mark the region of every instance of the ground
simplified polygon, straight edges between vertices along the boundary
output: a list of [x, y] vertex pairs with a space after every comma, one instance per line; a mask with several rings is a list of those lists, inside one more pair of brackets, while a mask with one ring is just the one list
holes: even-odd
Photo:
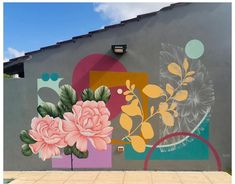
[[15, 180], [9, 183], [12, 184], [73, 184], [230, 184], [232, 183], [230, 175], [224, 172], [171, 172], [149, 171], [20, 171], [4, 171], [4, 179], [9, 179], [14, 178]]

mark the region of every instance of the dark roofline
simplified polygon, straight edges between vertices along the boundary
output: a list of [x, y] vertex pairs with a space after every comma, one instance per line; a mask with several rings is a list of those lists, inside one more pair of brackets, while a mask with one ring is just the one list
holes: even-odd
[[[74, 43], [78, 40], [77, 39], [88, 37], [92, 37], [92, 35], [97, 33], [105, 31], [110, 29], [119, 27], [134, 21], [139, 21], [143, 18], [145, 18], [153, 16], [157, 14], [162, 11], [165, 11], [170, 10], [178, 6], [180, 6], [189, 4], [191, 3], [174, 3], [169, 6], [163, 8], [158, 11], [148, 13], [139, 15], [137, 17], [130, 19], [121, 21], [120, 23], [112, 25], [106, 26], [102, 29], [91, 31], [87, 34], [76, 36], [71, 39], [59, 42], [56, 43], [56, 44], [40, 48], [39, 50], [31, 51], [24, 54], [26, 55], [23, 56], [11, 59], [6, 63], [17, 64], [21, 61], [26, 58], [28, 58], [29, 55], [37, 53], [48, 49], [55, 48], [56, 48], [63, 44], [70, 43], [70, 42]], [[5, 64], [4, 63], [4, 67], [5, 69], [5, 65]], [[9, 66], [9, 64], [6, 65], [7, 66]]]

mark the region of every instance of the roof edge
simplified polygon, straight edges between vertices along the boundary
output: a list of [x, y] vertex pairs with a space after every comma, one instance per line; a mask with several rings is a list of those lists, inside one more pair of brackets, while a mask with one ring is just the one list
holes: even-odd
[[[46, 49], [56, 48], [64, 44], [71, 43], [75, 43], [78, 39], [88, 37], [92, 37], [92, 35], [97, 33], [105, 31], [110, 29], [119, 27], [134, 21], [139, 21], [140, 19], [149, 17], [154, 16], [159, 12], [164, 11], [170, 10], [176, 7], [184, 5], [190, 4], [192, 3], [185, 3], [179, 2], [181, 3], [173, 3], [166, 7], [164, 7], [157, 11], [144, 14], [138, 15], [134, 18], [129, 19], [121, 21], [120, 23], [106, 26], [102, 29], [100, 29], [88, 32], [87, 34], [75, 36], [70, 39], [58, 42], [55, 44], [48, 46], [42, 47], [38, 50], [26, 52], [24, 56], [22, 56], [10, 59], [7, 63], [9, 62], [13, 64], [13, 62], [17, 64], [19, 61], [20, 60], [27, 59], [29, 55], [30, 55], [43, 51], [48, 50]], [[5, 68], [5, 65], [4, 66]]]

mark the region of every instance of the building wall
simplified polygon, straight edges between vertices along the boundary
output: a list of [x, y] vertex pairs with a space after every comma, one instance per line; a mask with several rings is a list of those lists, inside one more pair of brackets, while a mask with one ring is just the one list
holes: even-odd
[[[25, 79], [4, 79], [4, 170], [47, 170], [70, 169], [70, 161], [65, 158], [55, 158], [43, 161], [36, 155], [28, 157], [23, 156], [21, 152], [22, 143], [19, 138], [20, 131], [30, 129], [31, 119], [38, 115], [36, 110], [40, 94], [42, 100], [56, 103], [58, 99], [56, 92], [48, 88], [37, 89], [39, 85], [56, 86], [54, 81], [50, 80], [45, 83], [39, 80], [43, 73], [57, 73], [61, 81], [58, 85], [71, 84], [76, 87], [78, 95], [82, 88], [92, 87], [91, 74], [97, 83], [102, 79], [96, 80], [98, 75], [94, 71], [103, 71], [102, 76], [110, 72], [121, 72], [112, 77], [102, 78], [103, 84], [117, 83], [119, 76], [121, 81], [131, 79], [137, 83], [136, 87], [139, 91], [138, 95], [142, 95], [143, 99], [147, 97], [141, 94], [141, 85], [156, 84], [163, 88], [167, 82], [174, 86], [178, 76], [170, 75], [167, 66], [171, 63], [183, 64], [183, 58], [188, 58], [190, 69], [195, 70], [194, 80], [186, 87], [189, 97], [186, 101], [178, 103], [179, 117], [175, 118], [173, 127], [166, 126], [159, 117], [153, 118], [151, 122], [155, 135], [147, 144], [153, 144], [163, 136], [177, 131], [192, 132], [206, 139], [216, 150], [222, 162], [223, 170], [231, 168], [231, 3], [194, 3], [178, 6], [172, 9], [161, 11], [155, 15], [130, 22], [122, 26], [111, 28], [105, 31], [92, 34], [92, 36], [78, 39], [75, 43], [65, 43], [56, 48], [47, 49], [38, 53], [32, 54], [32, 58], [24, 63]], [[155, 170], [217, 170], [216, 160], [207, 145], [193, 138], [188, 138], [180, 144], [174, 144], [184, 138], [175, 136], [162, 144], [170, 144], [174, 146], [156, 149], [150, 160], [148, 169]], [[136, 153], [130, 145], [125, 146], [125, 150], [122, 154], [117, 152], [117, 145], [109, 145], [107, 151], [100, 152], [93, 150], [89, 156], [89, 160], [79, 160], [74, 158], [75, 169], [134, 170], [143, 170], [146, 153]], [[108, 105], [112, 117], [111, 124], [114, 128], [112, 135], [112, 139], [121, 139], [127, 132], [119, 125], [121, 106], [126, 104], [123, 94], [117, 94], [117, 89], [125, 89], [125, 81], [124, 83], [111, 88], [111, 99]], [[195, 60], [190, 53], [185, 53], [186, 44], [195, 39], [204, 44], [204, 51], [195, 47], [191, 54], [202, 55]], [[113, 54], [110, 48], [114, 44], [127, 44], [127, 52], [121, 56]], [[153, 104], [158, 104], [160, 99], [153, 99], [149, 98], [147, 108], [143, 111], [148, 111]], [[197, 105], [190, 104], [197, 96], [199, 101]], [[140, 122], [135, 117], [132, 122], [135, 126]], [[98, 160], [102, 158], [107, 158], [102, 162]], [[125, 71], [127, 77], [122, 76]], [[204, 109], [208, 110], [207, 115]]]

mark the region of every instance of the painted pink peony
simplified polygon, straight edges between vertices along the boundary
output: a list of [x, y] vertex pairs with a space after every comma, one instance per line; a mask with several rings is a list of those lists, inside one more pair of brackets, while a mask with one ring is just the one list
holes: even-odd
[[63, 125], [63, 130], [68, 133], [65, 138], [68, 145], [73, 146], [76, 142], [76, 148], [83, 152], [87, 150], [88, 139], [96, 150], [107, 150], [107, 144], [111, 142], [109, 135], [112, 133], [113, 127], [108, 126], [112, 123], [109, 120], [110, 113], [103, 101], [95, 102], [97, 101], [78, 101], [72, 108], [73, 113], [68, 112], [63, 115], [66, 121]]
[[59, 118], [53, 118], [47, 115], [48, 116], [42, 117], [36, 117], [32, 119], [31, 126], [32, 130], [29, 130], [29, 135], [37, 142], [33, 144], [30, 144], [29, 146], [34, 154], [40, 153], [41, 158], [45, 161], [45, 160], [50, 158], [53, 156], [60, 155], [60, 151], [59, 148], [62, 148], [68, 145], [66, 144], [65, 139], [65, 134], [62, 130], [62, 120]]

